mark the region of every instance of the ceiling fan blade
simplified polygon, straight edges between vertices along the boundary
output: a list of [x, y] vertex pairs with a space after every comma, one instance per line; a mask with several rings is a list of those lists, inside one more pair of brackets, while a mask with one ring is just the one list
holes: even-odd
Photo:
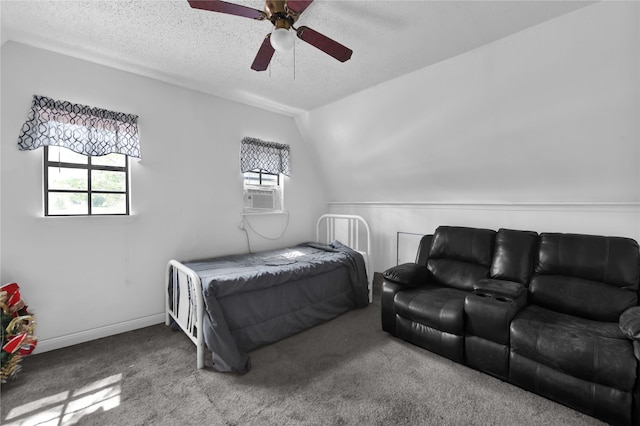
[[275, 51], [270, 42], [270, 33], [265, 38], [255, 58], [251, 68], [256, 71], [264, 71], [267, 69]]
[[312, 0], [287, 0], [287, 7], [292, 11], [298, 14], [300, 14], [314, 1]]
[[342, 62], [349, 60], [352, 54], [352, 50], [314, 30], [305, 26], [302, 26], [297, 29], [297, 36], [302, 40], [321, 50], [329, 55]]
[[216, 12], [245, 17], [258, 20], [266, 19], [266, 14], [262, 11], [244, 6], [219, 0], [187, 0], [192, 8]]

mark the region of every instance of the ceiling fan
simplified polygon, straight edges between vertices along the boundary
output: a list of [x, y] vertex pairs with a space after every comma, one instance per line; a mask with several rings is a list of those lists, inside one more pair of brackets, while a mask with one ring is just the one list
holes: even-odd
[[236, 4], [218, 0], [187, 0], [192, 8], [240, 16], [257, 20], [268, 20], [273, 24], [274, 28], [272, 32], [266, 36], [250, 68], [256, 71], [263, 71], [267, 69], [275, 51], [286, 51], [293, 47], [294, 41], [289, 30], [293, 29], [300, 39], [342, 62], [349, 60], [352, 54], [352, 50], [314, 30], [305, 26], [301, 26], [297, 28], [293, 25], [305, 10], [314, 0], [266, 0], [263, 11]]

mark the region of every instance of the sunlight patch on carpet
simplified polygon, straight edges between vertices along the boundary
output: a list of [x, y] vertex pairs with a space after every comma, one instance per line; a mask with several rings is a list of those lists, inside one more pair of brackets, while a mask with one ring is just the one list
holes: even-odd
[[53, 425], [70, 425], [75, 424], [83, 417], [101, 409], [107, 411], [120, 405], [121, 397], [121, 388], [122, 374], [117, 374], [88, 384], [73, 391], [66, 391], [12, 408], [5, 419], [5, 426], [30, 425], [48, 426]]

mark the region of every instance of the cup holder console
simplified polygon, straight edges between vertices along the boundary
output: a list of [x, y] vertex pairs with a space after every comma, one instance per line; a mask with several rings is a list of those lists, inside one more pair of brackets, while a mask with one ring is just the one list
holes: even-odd
[[507, 297], [476, 290], [472, 293], [476, 296], [484, 298], [491, 298], [504, 303], [513, 303], [513, 299]]
[[[485, 280], [478, 283], [473, 292], [466, 297], [465, 304], [466, 323], [465, 327], [467, 336], [473, 336], [476, 340], [481, 339], [500, 345], [507, 345], [509, 341], [509, 323], [526, 302], [526, 290], [522, 284], [493, 280]], [[503, 346], [496, 351], [503, 351]], [[485, 355], [483, 351], [483, 355], [478, 354], [478, 358]], [[472, 352], [475, 348], [469, 347]]]

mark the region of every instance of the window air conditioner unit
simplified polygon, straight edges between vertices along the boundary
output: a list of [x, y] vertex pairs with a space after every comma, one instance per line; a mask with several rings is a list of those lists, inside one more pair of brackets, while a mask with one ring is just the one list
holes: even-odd
[[247, 187], [244, 192], [244, 204], [245, 210], [252, 211], [273, 211], [281, 209], [280, 205], [279, 190], [276, 188], [253, 188]]

